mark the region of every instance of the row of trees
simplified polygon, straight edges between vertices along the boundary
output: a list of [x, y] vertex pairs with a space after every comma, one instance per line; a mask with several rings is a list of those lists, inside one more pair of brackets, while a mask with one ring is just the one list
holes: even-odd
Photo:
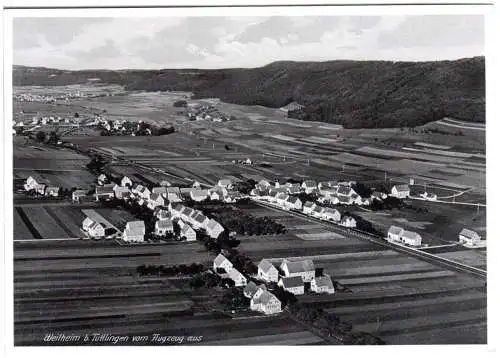
[[229, 208], [224, 209], [226, 210], [222, 210], [213, 214], [216, 220], [220, 222], [223, 227], [230, 232], [235, 232], [241, 235], [259, 235], [280, 234], [285, 233], [286, 229], [283, 225], [276, 222], [271, 217], [255, 217], [242, 211]]
[[199, 274], [205, 270], [204, 265], [196, 263], [192, 263], [191, 265], [182, 264], [178, 266], [168, 266], [166, 267], [162, 265], [141, 265], [137, 267], [136, 272], [139, 276], [147, 276], [151, 275], [158, 276], [167, 276], [190, 275]]

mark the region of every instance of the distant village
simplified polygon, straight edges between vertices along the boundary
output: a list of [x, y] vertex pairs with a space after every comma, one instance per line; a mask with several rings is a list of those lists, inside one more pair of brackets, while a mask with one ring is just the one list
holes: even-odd
[[232, 117], [226, 114], [221, 112], [220, 110], [215, 107], [211, 105], [199, 105], [191, 106], [187, 105], [187, 116], [189, 120], [193, 120], [200, 121], [204, 120], [216, 122], [223, 122], [228, 121], [232, 119]]

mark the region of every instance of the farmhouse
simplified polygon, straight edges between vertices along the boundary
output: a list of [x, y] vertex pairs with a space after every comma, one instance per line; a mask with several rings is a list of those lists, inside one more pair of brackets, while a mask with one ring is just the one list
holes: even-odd
[[265, 314], [275, 314], [281, 312], [281, 303], [277, 297], [272, 294], [268, 291], [262, 288], [259, 288], [252, 298], [250, 302], [250, 310], [261, 312]]
[[233, 265], [224, 255], [220, 254], [214, 259], [213, 265], [213, 269], [216, 273], [218, 268], [221, 268], [228, 272], [233, 268]]
[[131, 179], [127, 176], [123, 176], [121, 180], [121, 186], [124, 187], [129, 186], [127, 187], [132, 187], [133, 185], [133, 183]]
[[152, 193], [149, 198], [147, 205], [151, 210], [153, 210], [157, 207], [159, 206], [163, 206], [165, 203], [165, 201], [161, 194], [156, 193]]
[[173, 232], [173, 224], [171, 220], [169, 219], [166, 219], [162, 220], [157, 220], [155, 223], [155, 234], [159, 236], [163, 236], [170, 232], [170, 233]]
[[38, 193], [38, 189], [43, 183], [41, 178], [37, 176], [29, 176], [27, 179], [25, 185], [24, 183], [24, 188], [26, 191], [33, 190], [37, 191]]
[[108, 180], [106, 175], [104, 174], [100, 174], [97, 179], [98, 185], [104, 185]]
[[76, 203], [77, 201], [78, 203], [80, 202], [82, 197], [86, 197], [87, 196], [87, 192], [88, 191], [79, 189], [72, 192], [72, 201]]
[[311, 291], [318, 293], [326, 293], [333, 294], [335, 291], [334, 286], [331, 279], [329, 275], [323, 275], [325, 276], [315, 277], [311, 282]]
[[96, 201], [98, 201], [102, 199], [108, 200], [114, 197], [115, 193], [114, 194], [113, 188], [108, 185], [104, 185], [102, 186], [97, 186], [95, 190], [95, 195]]
[[306, 180], [302, 183], [301, 187], [304, 189], [305, 193], [309, 194], [316, 190], [317, 190], [317, 185], [315, 181], [313, 180]]
[[335, 195], [326, 195], [328, 196], [323, 196], [318, 199], [319, 202], [322, 203], [339, 204], [339, 198]]
[[217, 184], [217, 186], [228, 189], [232, 189], [233, 185], [231, 179], [220, 179]]
[[127, 193], [131, 194], [131, 192], [129, 188], [125, 186], [120, 186], [116, 185], [114, 188], [114, 194], [117, 199], [123, 199], [125, 194]]
[[303, 209], [303, 213], [310, 215], [316, 206], [316, 204], [310, 201], [306, 201], [303, 206], [302, 211]]
[[401, 242], [412, 246], [420, 246], [422, 241], [421, 237], [418, 233], [404, 230], [402, 235], [401, 238]]
[[340, 225], [344, 226], [345, 227], [350, 227], [355, 228], [357, 224], [355, 219], [353, 217], [349, 216], [344, 216], [346, 217], [342, 218]]
[[144, 241], [145, 229], [144, 221], [129, 221], [131, 222], [127, 222], [125, 229], [123, 233], [123, 240], [127, 242], [142, 242]]
[[293, 209], [297, 210], [301, 210], [302, 208], [302, 204], [301, 200], [297, 197], [291, 196], [292, 195], [288, 196], [284, 203], [284, 207], [289, 210]]
[[280, 267], [283, 272], [285, 277], [289, 277], [300, 276], [304, 282], [308, 282], [312, 280], [315, 276], [315, 271], [314, 264], [312, 260], [291, 261], [284, 259]]
[[269, 261], [265, 259], [263, 259], [259, 262], [258, 266], [258, 270], [257, 277], [267, 282], [277, 282], [278, 280], [278, 271], [274, 265]]
[[342, 195], [352, 197], [353, 195], [357, 195], [356, 191], [348, 184], [343, 183], [338, 185], [337, 193], [339, 196]]
[[243, 290], [243, 292], [244, 296], [250, 299], [254, 296], [259, 289], [265, 290], [265, 285], [262, 284], [258, 286], [253, 282], [251, 280], [245, 287]]
[[210, 219], [208, 223], [206, 225], [206, 230], [208, 235], [212, 238], [218, 238], [220, 234], [224, 231], [224, 229], [221, 224], [220, 224], [216, 221], [212, 219]]
[[279, 280], [278, 285], [278, 286], [282, 287], [285, 291], [289, 292], [295, 295], [300, 295], [304, 294], [304, 283], [301, 277], [299, 276], [294, 276], [290, 277], [284, 277]]
[[481, 241], [481, 236], [476, 232], [469, 229], [463, 228], [459, 234], [459, 243], [461, 244], [465, 244], [471, 246], [477, 246]]
[[179, 187], [167, 187], [167, 198], [169, 202], [173, 202], [173, 203], [182, 201], [182, 199]]
[[190, 192], [190, 196], [192, 200], [199, 202], [204, 200], [208, 198], [208, 190], [196, 189], [195, 189]]
[[45, 196], [47, 196], [58, 197], [59, 195], [60, 188], [55, 186], [47, 186], [45, 190]]
[[400, 241], [404, 230], [403, 229], [403, 228], [396, 226], [391, 226], [388, 231], [387, 237], [389, 240], [396, 241]]
[[237, 270], [235, 268], [231, 268], [228, 272], [228, 277], [235, 282], [235, 287], [241, 287], [246, 285], [247, 284], [247, 280], [246, 277]]
[[[180, 237], [185, 238], [187, 242], [188, 241], [195, 241], [196, 239], [196, 233], [194, 229], [188, 224], [185, 223], [180, 220], [179, 219], [178, 223], [180, 227]], [[182, 222], [182, 227], [181, 225]]]
[[404, 184], [402, 185], [397, 185], [393, 186], [391, 190], [391, 194], [393, 197], [400, 198], [408, 198], [410, 195], [410, 189], [408, 185]]
[[329, 208], [324, 208], [322, 215], [322, 218], [325, 220], [339, 222], [341, 219], [341, 215], [339, 211], [335, 209]]

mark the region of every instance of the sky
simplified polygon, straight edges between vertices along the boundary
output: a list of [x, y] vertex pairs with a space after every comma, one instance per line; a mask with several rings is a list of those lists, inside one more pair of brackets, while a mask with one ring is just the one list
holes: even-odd
[[417, 16], [325, 16], [219, 17], [98, 18], [13, 18], [13, 61], [14, 65], [39, 66], [72, 70], [81, 69], [131, 69], [260, 67], [277, 60], [304, 61], [322, 61], [342, 59], [364, 60], [419, 61], [448, 60], [484, 55], [484, 17], [480, 15], [421, 15]]

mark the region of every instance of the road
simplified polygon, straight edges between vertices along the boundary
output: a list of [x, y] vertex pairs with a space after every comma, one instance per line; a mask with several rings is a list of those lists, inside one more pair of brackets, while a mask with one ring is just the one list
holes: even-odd
[[387, 241], [383, 238], [372, 234], [355, 229], [346, 228], [335, 224], [311, 217], [303, 213], [281, 209], [269, 204], [254, 200], [255, 203], [261, 206], [275, 211], [279, 211], [314, 223], [320, 224], [327, 227], [334, 232], [347, 236], [349, 235], [353, 237], [367, 241], [390, 250], [396, 251], [419, 259], [444, 268], [463, 273], [469, 274], [482, 279], [486, 280], [487, 272], [483, 270], [467, 265], [441, 257], [413, 248], [392, 243]]

